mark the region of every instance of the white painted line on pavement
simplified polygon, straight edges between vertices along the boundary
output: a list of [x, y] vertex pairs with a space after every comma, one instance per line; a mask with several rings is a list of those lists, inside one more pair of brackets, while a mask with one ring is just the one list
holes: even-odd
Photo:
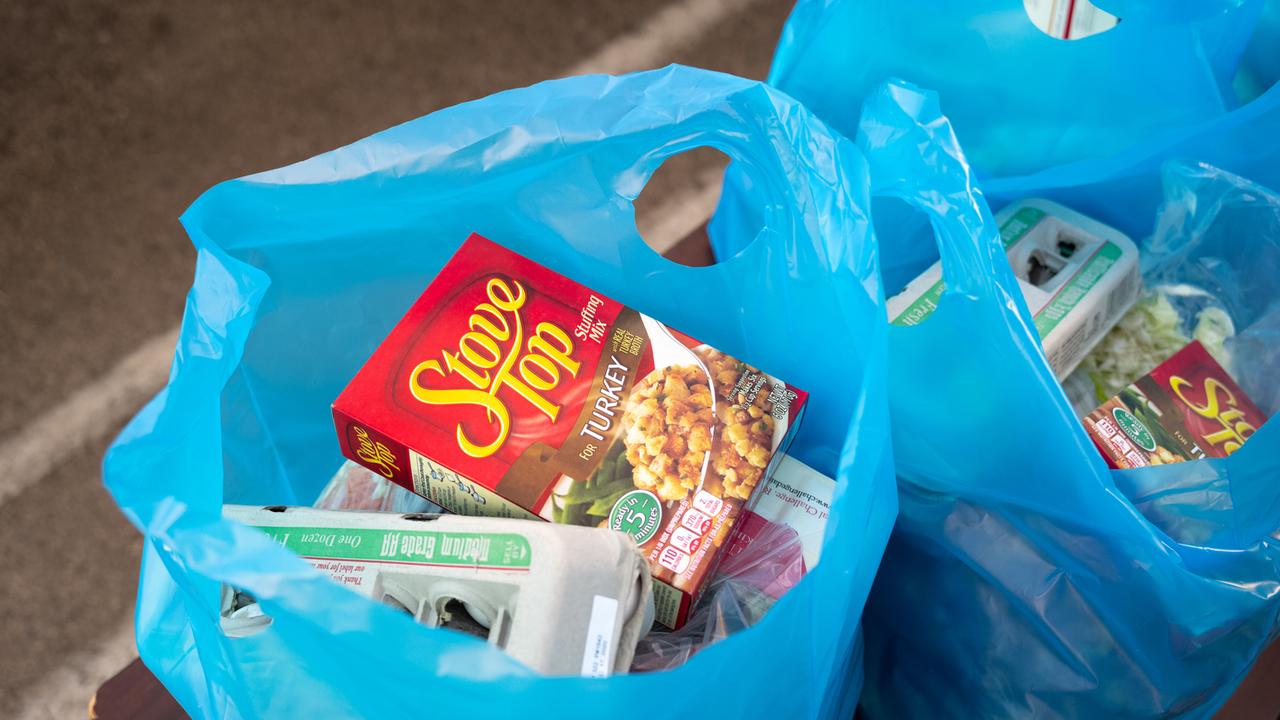
[[52, 471], [64, 458], [101, 437], [136, 411], [145, 400], [160, 389], [166, 380], [179, 329], [175, 327], [151, 338], [128, 355], [105, 375], [74, 393], [0, 444], [0, 505]]
[[15, 716], [16, 720], [62, 720], [86, 717], [90, 700], [99, 686], [122, 669], [137, 656], [132, 618], [118, 625], [103, 642], [91, 650], [74, 653], [62, 665], [51, 672], [28, 691]]
[[684, 0], [667, 6], [634, 31], [616, 38], [596, 53], [566, 71], [566, 76], [594, 73], [616, 74], [650, 68], [656, 64], [669, 62], [674, 51], [703, 36], [717, 24], [754, 4], [757, 0]]

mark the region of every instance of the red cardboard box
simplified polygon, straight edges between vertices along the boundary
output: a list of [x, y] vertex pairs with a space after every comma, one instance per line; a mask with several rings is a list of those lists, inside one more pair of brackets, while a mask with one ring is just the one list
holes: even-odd
[[771, 474], [799, 423], [808, 394], [477, 235], [471, 235], [333, 404], [335, 424], [344, 455], [459, 514], [531, 518], [612, 528], [630, 534], [646, 552], [654, 575], [658, 621], [678, 628], [714, 570], [732, 526]]
[[1267, 419], [1198, 341], [1194, 341], [1084, 418], [1087, 431], [1111, 467], [1124, 469], [1213, 457], [1224, 457], [1237, 450]]

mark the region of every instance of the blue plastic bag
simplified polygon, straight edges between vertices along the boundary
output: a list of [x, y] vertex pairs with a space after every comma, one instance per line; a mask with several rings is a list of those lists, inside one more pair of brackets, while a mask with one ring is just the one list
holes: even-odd
[[[851, 138], [857, 134], [869, 155], [876, 194], [893, 187], [909, 202], [875, 207], [885, 288], [894, 293], [941, 255], [949, 290], [942, 307], [918, 328], [890, 328], [890, 391], [902, 513], [868, 609], [868, 684], [863, 696], [872, 717], [1205, 717], [1221, 704], [1274, 632], [1280, 568], [1268, 527], [1280, 526], [1277, 422], [1272, 421], [1232, 458], [1132, 472], [1107, 472], [1048, 371], [976, 181], [994, 206], [1024, 197], [1049, 197], [1141, 238], [1151, 234], [1161, 200], [1161, 167], [1172, 157], [1206, 162], [1280, 188], [1280, 86], [1264, 87], [1280, 66], [1274, 44], [1276, 2], [1270, 2], [1251, 42], [1262, 0], [1098, 4], [1123, 18], [1115, 29], [1073, 42], [1053, 40], [1031, 25], [1020, 0], [801, 0], [784, 29], [769, 79]], [[752, 187], [731, 167], [711, 235], [719, 256], [732, 256], [742, 235], [762, 223]], [[875, 95], [878, 84], [894, 75], [937, 90], [941, 99], [901, 84]], [[1231, 86], [1242, 57], [1251, 86], [1237, 103]], [[1250, 262], [1238, 243], [1222, 268]], [[1280, 272], [1257, 271], [1280, 296]], [[901, 108], [897, 122], [886, 121], [886, 105]], [[975, 164], [971, 174], [958, 149], [962, 144]], [[956, 141], [940, 111], [955, 118]], [[1217, 206], [1196, 193], [1201, 208]]]
[[1096, 1], [1097, 5], [1122, 19], [1113, 29], [1070, 42], [1050, 37], [1034, 25], [1021, 0], [800, 0], [784, 28], [768, 80], [804, 102], [837, 129], [855, 135], [862, 100], [880, 83], [895, 76], [939, 92], [945, 111], [980, 178], [1018, 176], [1068, 162], [1111, 156], [1164, 132], [1215, 119], [1236, 107], [1231, 82], [1264, 0]]
[[[199, 257], [169, 385], [128, 426], [105, 458], [105, 482], [126, 515], [147, 536], [136, 617], [140, 655], [188, 711], [198, 717], [561, 717], [688, 716], [759, 717], [850, 716], [862, 681], [858, 620], [896, 511], [884, 381], [886, 331], [863, 155], [794, 102], [765, 85], [715, 73], [675, 67], [623, 77], [591, 76], [550, 82], [446, 109], [290, 167], [216, 185], [182, 216]], [[838, 479], [821, 563], [755, 627], [705, 649], [676, 671], [600, 679], [537, 677], [485, 643], [450, 631], [432, 630], [336, 586], [259, 532], [220, 519], [221, 503], [310, 504], [340, 461], [328, 404], [468, 234], [475, 231], [732, 353], [772, 369], [811, 392], [811, 405], [790, 453]], [[714, 146], [742, 165], [764, 195], [765, 225], [743, 253], [710, 268], [684, 268], [659, 257], [637, 236], [632, 203], [656, 168], [669, 156], [703, 145]], [[218, 631], [218, 593], [222, 582], [251, 591], [274, 621], [264, 633], [230, 640]]]
[[[1049, 37], [1033, 25], [1020, 0], [800, 0], [783, 29], [768, 81], [805, 104], [832, 127], [850, 137], [856, 136], [863, 98], [882, 82], [897, 77], [936, 91], [988, 199], [995, 209], [1024, 196], [1048, 197], [1140, 238], [1149, 234], [1160, 195], [1160, 166], [1170, 158], [1203, 161], [1271, 187], [1280, 187], [1280, 86], [1266, 84], [1280, 77], [1280, 53], [1275, 44], [1280, 18], [1280, 0], [1096, 0], [1096, 4], [1122, 18], [1117, 26], [1100, 34], [1069, 42]], [[886, 286], [891, 293], [937, 258], [902, 255], [883, 247]], [[724, 190], [729, 199], [745, 191], [731, 169]]]
[[[901, 513], [867, 608], [867, 684], [862, 695], [868, 717], [1048, 717], [1071, 718], [1208, 717], [1226, 698], [1275, 634], [1280, 602], [1280, 547], [1270, 535], [1280, 527], [1280, 422], [1270, 421], [1231, 457], [1131, 471], [1109, 471], [1070, 408], [1040, 349], [1039, 338], [1004, 252], [998, 230], [933, 95], [906, 84], [890, 84], [869, 98], [858, 139], [872, 166], [873, 194], [895, 196], [926, 216], [937, 236], [947, 290], [933, 314], [917, 327], [890, 327], [889, 388]], [[1185, 280], [1218, 285], [1239, 327], [1268, 331], [1280, 306], [1280, 199], [1216, 172], [1171, 171], [1165, 230], [1144, 251]], [[882, 245], [927, 240], [881, 234]], [[728, 220], [717, 217], [712, 231], [732, 231]]]

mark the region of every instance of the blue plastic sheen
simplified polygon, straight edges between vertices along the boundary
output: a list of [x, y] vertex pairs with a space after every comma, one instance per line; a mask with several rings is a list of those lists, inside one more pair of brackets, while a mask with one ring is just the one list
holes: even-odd
[[[889, 327], [889, 390], [901, 513], [865, 613], [867, 678], [863, 708], [868, 718], [1208, 718], [1222, 704], [1276, 633], [1280, 605], [1280, 544], [1270, 535], [1280, 529], [1280, 423], [1271, 420], [1231, 457], [1130, 471], [1108, 471], [1048, 367], [992, 217], [933, 93], [891, 82], [868, 98], [857, 141], [869, 158], [874, 196], [894, 198], [926, 216], [936, 236], [948, 288], [931, 317], [915, 327]], [[1167, 177], [1169, 198], [1156, 239], [1143, 247], [1160, 277], [1222, 290], [1238, 328], [1274, 336], [1280, 300], [1280, 199], [1262, 188], [1204, 167], [1174, 166]], [[739, 195], [711, 225], [721, 249], [738, 222], [747, 222]], [[932, 238], [893, 234], [894, 242], [934, 243]]]
[[[864, 156], [852, 142], [833, 133], [793, 100], [757, 82], [675, 66], [623, 77], [589, 76], [542, 83], [440, 111], [289, 167], [220, 184], [201, 196], [181, 218], [199, 255], [169, 384], [123, 431], [105, 458], [105, 485], [147, 540], [136, 612], [141, 657], [191, 715], [202, 718], [358, 717], [686, 717], [694, 707], [699, 717], [850, 717], [862, 680], [859, 618], [896, 512], [885, 382], [886, 331]], [[786, 379], [811, 392], [811, 405], [790, 453], [838, 480], [821, 563], [755, 627], [711, 646], [674, 671], [600, 679], [538, 677], [486, 643], [451, 631], [429, 629], [333, 584], [262, 534], [220, 518], [221, 503], [310, 504], [341, 460], [328, 405], [470, 232], [476, 232]], [[739, 164], [761, 193], [763, 225], [738, 255], [709, 268], [684, 267], [660, 257], [637, 235], [632, 202], [664, 159], [697, 146], [715, 146]], [[248, 589], [275, 620], [263, 634], [232, 640], [218, 630], [220, 584]]]
[[1233, 83], [1237, 95], [1242, 103], [1250, 102], [1280, 80], [1280, 0], [1267, 0], [1251, 40], [1245, 49], [1237, 75]]
[[801, 100], [836, 129], [854, 136], [863, 98], [880, 83], [896, 76], [938, 92], [968, 157], [981, 178], [1022, 175], [1067, 162], [1110, 156], [1162, 133], [1219, 117], [1236, 105], [1230, 82], [1260, 11], [1262, 0], [1204, 0], [1095, 3], [1121, 17], [1121, 23], [1102, 33], [1069, 42], [1048, 36], [1033, 24], [1020, 0], [800, 0], [784, 28], [769, 77], [770, 83]]
[[[1097, 0], [1096, 4], [1122, 18], [1113, 29], [1070, 42], [1050, 37], [1033, 25], [1020, 0], [799, 0], [782, 32], [768, 82], [799, 100], [835, 129], [854, 138], [865, 96], [881, 83], [897, 77], [937, 92], [983, 190], [995, 210], [1022, 197], [1047, 197], [1118, 228], [1136, 238], [1148, 236], [1161, 195], [1160, 167], [1171, 158], [1207, 163], [1272, 187], [1280, 187], [1280, 87], [1273, 84], [1280, 75], [1280, 0]], [[885, 247], [886, 288], [893, 293], [897, 262], [909, 265], [908, 280], [937, 258], [891, 257]], [[736, 173], [730, 172], [725, 195], [739, 194]]]

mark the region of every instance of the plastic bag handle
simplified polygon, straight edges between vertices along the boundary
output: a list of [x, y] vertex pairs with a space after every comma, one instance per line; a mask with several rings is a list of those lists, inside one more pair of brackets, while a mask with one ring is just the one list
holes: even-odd
[[881, 85], [865, 100], [857, 140], [871, 164], [872, 196], [897, 198], [924, 212], [929, 218], [937, 239], [947, 291], [986, 300], [993, 300], [1011, 309], [1025, 304], [1008, 261], [996, 224], [982, 193], [974, 186], [973, 177], [949, 121], [941, 112], [936, 93], [921, 88], [896, 78]]
[[[720, 111], [701, 113], [685, 122], [656, 127], [650, 131], [661, 136], [649, 139], [650, 144], [637, 156], [624, 160], [612, 184], [615, 192], [634, 207], [635, 201], [661, 165], [674, 156], [701, 148], [709, 148], [722, 152], [745, 174], [758, 189], [764, 226], [772, 231], [766, 234], [778, 238], [791, 237], [795, 232], [793, 213], [783, 211], [794, 203], [789, 197], [802, 194], [803, 188], [798, 187], [789, 192], [783, 186], [791, 175], [786, 167], [799, 162], [788, 145], [771, 138], [766, 118], [750, 126], [751, 116]], [[773, 152], [761, 153], [759, 139], [766, 137]], [[720, 263], [733, 261], [733, 258], [723, 258]], [[701, 268], [687, 268], [696, 271]]]

